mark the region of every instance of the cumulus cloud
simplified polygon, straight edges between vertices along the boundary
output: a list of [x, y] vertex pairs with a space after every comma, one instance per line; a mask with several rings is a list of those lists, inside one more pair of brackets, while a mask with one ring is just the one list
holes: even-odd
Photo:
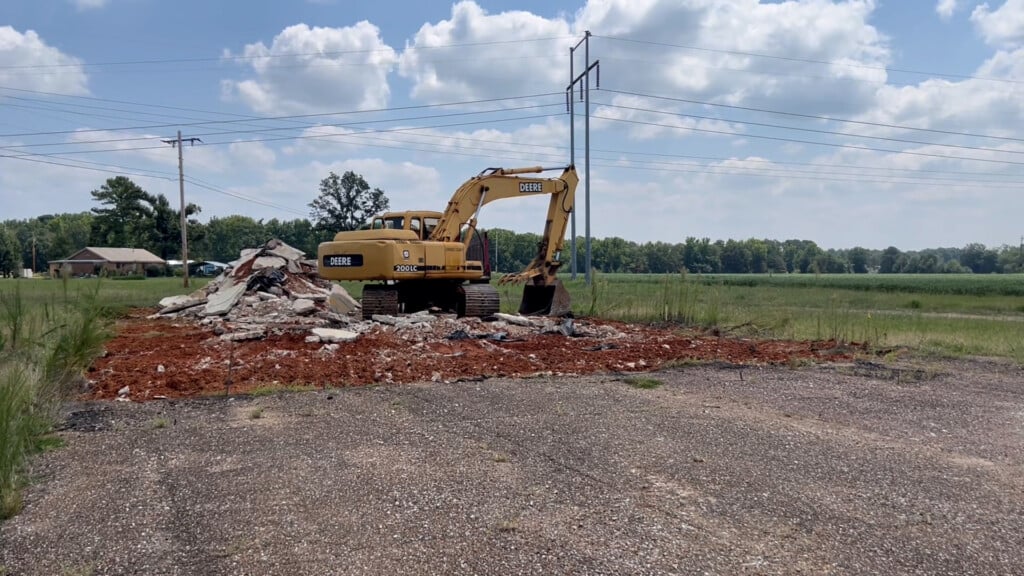
[[958, 7], [958, 0], [938, 0], [935, 9], [940, 18], [946, 20], [950, 19], [953, 14]]
[[566, 69], [570, 36], [569, 23], [562, 19], [547, 19], [525, 11], [509, 11], [490, 15], [472, 0], [464, 0], [452, 6], [450, 19], [424, 24], [400, 56], [399, 71], [401, 75], [413, 81], [412, 96], [428, 103], [563, 91], [568, 82]]
[[87, 77], [80, 60], [65, 54], [59, 50], [46, 44], [35, 31], [30, 30], [22, 33], [9, 26], [0, 26], [0, 86], [23, 89], [77, 95], [88, 94]]
[[302, 24], [290, 26], [277, 35], [269, 47], [260, 42], [246, 46], [241, 56], [256, 76], [243, 80], [224, 80], [221, 91], [227, 99], [237, 98], [254, 110], [269, 114], [285, 114], [380, 108], [386, 106], [390, 93], [387, 76], [397, 61], [397, 53], [383, 41], [378, 27], [365, 20], [352, 26], [338, 28], [312, 27]]
[[[1010, 51], [998, 51], [979, 66], [972, 78], [956, 81], [944, 79], [927, 79], [915, 85], [896, 86], [888, 85], [877, 90], [875, 107], [857, 119], [887, 124], [1004, 137], [1016, 137], [1024, 127], [1024, 101], [1020, 99], [1019, 82], [1024, 79], [1024, 47]], [[985, 146], [993, 144], [991, 140], [967, 139], [928, 133], [928, 141], [942, 142], [952, 140], [962, 144]], [[858, 128], [861, 133], [891, 135], [899, 133], [899, 128]]]
[[993, 11], [987, 2], [975, 7], [971, 15], [970, 20], [982, 35], [987, 43], [991, 45], [1008, 47], [1019, 46], [1024, 38], [1024, 0], [1007, 0]]
[[[682, 4], [668, 0], [591, 0], [569, 21], [562, 18], [544, 18], [528, 12], [517, 11], [489, 14], [472, 0], [464, 0], [454, 5], [449, 19], [423, 25], [401, 55], [399, 73], [413, 82], [412, 97], [434, 102], [563, 91], [567, 84], [568, 50], [586, 30], [601, 31], [591, 39], [591, 57], [601, 61], [601, 79], [606, 87], [625, 89], [640, 85], [650, 92], [737, 103], [746, 102], [799, 108], [814, 113], [854, 113], [871, 104], [875, 87], [886, 82], [884, 66], [890, 60], [887, 39], [867, 22], [874, 9], [874, 1], [761, 3], [757, 0], [691, 0]], [[517, 41], [468, 47], [459, 45], [496, 39]], [[584, 65], [580, 48], [577, 71]], [[781, 58], [756, 57], [759, 53]]]

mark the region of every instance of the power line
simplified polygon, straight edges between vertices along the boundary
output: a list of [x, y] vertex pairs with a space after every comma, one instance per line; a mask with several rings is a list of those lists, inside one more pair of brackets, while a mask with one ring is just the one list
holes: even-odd
[[[297, 140], [339, 137], [363, 133], [398, 132], [421, 129], [433, 129], [485, 124], [490, 124], [556, 117], [562, 114], [543, 114], [535, 115], [473, 121], [427, 126], [418, 126], [365, 131], [346, 134], [317, 134], [297, 136], [288, 136], [257, 139], [210, 142], [205, 143], [204, 146], [290, 140]], [[4, 155], [0, 154], [0, 158], [6, 157], [15, 158], [30, 156], [42, 156], [101, 153], [106, 152], [126, 152], [157, 149], [164, 148], [160, 146], [144, 146], [140, 147], [110, 148], [87, 150], [74, 150], [49, 153], [35, 153], [27, 152], [19, 154]]]
[[931, 133], [1008, 141], [1024, 142], [1024, 138], [968, 133], [937, 129], [916, 127], [903, 125], [846, 119], [820, 115], [807, 114], [760, 108], [725, 104], [696, 100], [647, 94], [636, 92], [618, 90], [606, 88], [601, 89], [606, 92], [655, 99], [715, 107], [812, 119], [902, 130], [926, 132]]
[[[137, 130], [147, 130], [181, 126], [186, 127], [203, 126], [213, 124], [227, 124], [244, 122], [256, 120], [263, 121], [278, 121], [335, 116], [378, 113], [472, 105], [512, 100], [526, 100], [551, 96], [564, 96], [559, 92], [473, 100], [433, 104], [416, 105], [359, 110], [352, 110], [264, 117], [258, 116], [246, 116], [237, 119], [223, 120], [209, 120], [187, 123], [155, 124], [113, 128], [78, 130], [0, 134], [0, 137], [20, 137], [118, 131]], [[525, 109], [530, 107], [515, 107], [453, 114], [479, 114], [489, 112], [496, 112]], [[547, 106], [563, 105], [560, 103]], [[377, 120], [380, 122], [388, 120]]]
[[[558, 103], [476, 111], [410, 117], [354, 121], [342, 123], [319, 124], [315, 127], [328, 128], [326, 127], [343, 128], [360, 125], [435, 119], [519, 111], [562, 106], [564, 103]], [[37, 143], [1, 146], [0, 149], [10, 149], [15, 150], [23, 148], [101, 144], [154, 140], [161, 138], [157, 136], [121, 138], [95, 140], [84, 140], [76, 142]], [[201, 133], [196, 136], [216, 136], [298, 130], [296, 127], [267, 127], [262, 129], [226, 131], [215, 133]]]
[[981, 158], [976, 158], [920, 152], [880, 148], [805, 140], [775, 136], [771, 136], [723, 131], [704, 128], [689, 127], [660, 123], [610, 117], [606, 116], [595, 115], [594, 117], [609, 121], [665, 128], [749, 138], [753, 138], [830, 147], [867, 151], [909, 155], [954, 160], [972, 161], [999, 164], [1018, 165], [1024, 165], [1024, 162]]
[[[393, 47], [385, 48], [305, 52], [284, 52], [253, 55], [239, 55], [211, 57], [153, 59], [126, 61], [113, 61], [92, 63], [82, 62], [50, 64], [0, 65], [1, 70], [57, 68], [115, 66], [207, 62], [240, 61], [308, 56], [317, 56], [324, 57], [387, 52], [397, 52]], [[416, 50], [422, 50], [491, 45], [515, 44], [527, 42], [538, 42], [569, 39], [571, 36], [552, 36], [550, 37], [524, 38], [511, 40], [501, 40], [440, 44], [428, 46], [411, 46]]]
[[782, 125], [741, 120], [705, 116], [686, 113], [674, 112], [611, 104], [601, 102], [601, 105], [613, 108], [690, 118], [719, 121], [729, 123], [798, 131], [837, 136], [853, 137], [919, 145], [945, 147], [977, 151], [1013, 154], [1024, 154], [1024, 150], [1005, 150], [973, 146], [912, 140], [891, 137], [866, 135], [844, 132]]
[[1002, 78], [986, 77], [905, 69], [874, 65], [796, 57], [773, 55], [768, 54], [735, 50], [721, 49], [637, 39], [620, 36], [604, 36], [595, 34], [594, 37], [608, 40], [655, 46], [676, 48], [696, 51], [746, 56], [786, 61], [876, 70], [912, 74], [926, 76], [935, 76], [960, 79], [969, 79], [1017, 84], [1024, 83], [1024, 81]]

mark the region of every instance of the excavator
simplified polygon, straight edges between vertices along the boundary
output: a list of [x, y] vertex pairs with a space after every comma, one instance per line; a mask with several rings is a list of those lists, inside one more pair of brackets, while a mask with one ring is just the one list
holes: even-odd
[[[546, 224], [535, 257], [522, 272], [501, 276], [499, 283], [524, 283], [524, 291], [518, 312], [525, 315], [565, 316], [571, 313], [571, 299], [556, 274], [560, 265], [566, 227], [573, 205], [578, 178], [574, 165], [562, 167], [487, 168], [461, 185], [452, 196], [444, 212], [430, 211], [387, 212], [376, 216], [359, 230], [337, 232], [332, 240], [318, 245], [318, 275], [328, 280], [376, 282], [363, 287], [362, 318], [420, 311], [435, 307], [454, 312], [460, 317], [487, 317], [499, 312], [500, 296], [492, 284], [487, 237], [477, 231], [478, 218], [484, 205], [497, 200], [542, 195], [550, 196]], [[562, 169], [560, 176], [545, 178], [529, 175]]]

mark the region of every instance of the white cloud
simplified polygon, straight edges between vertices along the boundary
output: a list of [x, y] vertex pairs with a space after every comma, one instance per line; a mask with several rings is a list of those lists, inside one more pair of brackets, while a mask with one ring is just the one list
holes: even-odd
[[[561, 18], [548, 19], [521, 10], [489, 14], [471, 0], [464, 0], [453, 6], [450, 18], [422, 26], [400, 57], [399, 73], [413, 81], [412, 97], [434, 102], [563, 91], [567, 83], [568, 50], [586, 30], [601, 31], [591, 39], [591, 59], [600, 59], [602, 85], [621, 90], [641, 85], [646, 92], [737, 103], [746, 102], [799, 108], [808, 112], [853, 113], [869, 107], [876, 86], [885, 82], [889, 51], [884, 37], [867, 22], [875, 7], [871, 0], [762, 3], [757, 0], [690, 0], [684, 3], [668, 0], [590, 0], [571, 23]], [[466, 47], [457, 45], [498, 39], [517, 42]], [[700, 46], [703, 51], [669, 47], [663, 44]], [[801, 60], [827, 61], [836, 63], [826, 67]], [[582, 67], [583, 48], [577, 50], [578, 70]], [[752, 54], [766, 54], [783, 58], [759, 58]], [[612, 39], [606, 36], [617, 36], [642, 42]], [[529, 39], [554, 37], [558, 40], [533, 41]]]
[[938, 15], [944, 20], [950, 19], [958, 7], [958, 0], [938, 0], [935, 9]]
[[[1016, 137], [1024, 127], [1024, 102], [1020, 95], [1019, 81], [1024, 80], [1024, 47], [1011, 51], [998, 51], [978, 67], [973, 78], [956, 81], [941, 79], [928, 79], [916, 85], [896, 86], [888, 85], [878, 89], [874, 109], [857, 118], [874, 122], [956, 132], [1008, 137]], [[950, 141], [953, 137], [909, 131], [912, 138], [938, 142]], [[893, 135], [904, 131], [896, 129], [874, 128], [857, 128], [858, 133]], [[957, 143], [975, 146], [991, 146], [992, 140], [967, 140], [956, 137]]]
[[88, 94], [87, 77], [79, 59], [65, 54], [59, 50], [46, 44], [35, 31], [19, 32], [10, 26], [0, 26], [0, 86], [29, 90], [78, 95]]
[[490, 15], [472, 0], [463, 0], [452, 6], [450, 19], [422, 25], [400, 57], [399, 73], [413, 80], [412, 96], [426, 102], [443, 102], [555, 92], [561, 92], [568, 83], [566, 69], [570, 30], [567, 22], [561, 19], [547, 19], [525, 11], [509, 11]]
[[109, 0], [68, 0], [80, 11], [95, 9], [99, 9], [105, 7], [109, 2]]
[[378, 28], [364, 20], [352, 26], [338, 28], [312, 27], [302, 24], [287, 27], [275, 37], [269, 48], [261, 42], [246, 45], [242, 55], [256, 77], [240, 81], [224, 79], [221, 92], [227, 98], [237, 98], [254, 110], [268, 114], [287, 114], [379, 108], [386, 106], [390, 93], [387, 77], [397, 60], [396, 52], [382, 40]]
[[1000, 6], [993, 11], [987, 2], [976, 6], [971, 15], [970, 19], [981, 33], [987, 43], [994, 46], [1004, 46], [1008, 47], [1019, 46], [1024, 39], [1024, 0], [1007, 0]]

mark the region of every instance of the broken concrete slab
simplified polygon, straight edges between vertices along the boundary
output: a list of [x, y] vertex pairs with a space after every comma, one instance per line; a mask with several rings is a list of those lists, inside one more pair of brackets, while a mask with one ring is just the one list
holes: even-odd
[[534, 327], [535, 325], [531, 319], [524, 316], [506, 314], [500, 312], [495, 314], [495, 317], [510, 324], [527, 327]]
[[396, 325], [398, 322], [398, 318], [390, 315], [385, 315], [375, 314], [371, 316], [371, 320], [378, 323], [388, 325]]
[[326, 293], [292, 293], [292, 298], [297, 299], [303, 299], [310, 300], [316, 302], [321, 302], [326, 301], [328, 297]]
[[319, 338], [321, 342], [335, 343], [344, 342], [350, 342], [358, 339], [360, 335], [354, 331], [326, 328], [313, 328], [311, 333]]
[[159, 301], [158, 305], [163, 308], [174, 306], [191, 300], [190, 296], [186, 295], [176, 295], [163, 298]]
[[[207, 299], [205, 297], [201, 299], [197, 299], [189, 297], [182, 299], [171, 305], [168, 305], [161, 309], [158, 314], [162, 315], [171, 314], [201, 305], [207, 303]], [[161, 303], [168, 299], [166, 298], [161, 301]]]
[[258, 298], [263, 301], [267, 301], [278, 300], [279, 298], [278, 296], [268, 292], [263, 292], [261, 291], [256, 293]]
[[332, 284], [330, 292], [327, 301], [328, 307], [334, 312], [340, 314], [351, 314], [360, 308], [359, 303], [341, 286], [337, 284]]
[[222, 286], [217, 292], [210, 296], [202, 315], [207, 316], [223, 315], [229, 312], [242, 297], [245, 293], [246, 289], [246, 283], [241, 283], [228, 286]]
[[304, 315], [313, 313], [316, 309], [315, 303], [311, 300], [302, 298], [293, 301], [292, 306], [292, 311], [299, 315]]
[[233, 342], [252, 340], [261, 339], [266, 336], [265, 330], [261, 329], [254, 329], [246, 331], [222, 334], [219, 338], [223, 341], [235, 341]]
[[267, 252], [277, 255], [287, 261], [300, 261], [305, 255], [306, 253], [289, 245], [278, 239], [271, 239], [265, 246]]
[[259, 256], [253, 261], [252, 270], [258, 270], [268, 268], [280, 269], [285, 267], [287, 263], [283, 258], [276, 256]]

